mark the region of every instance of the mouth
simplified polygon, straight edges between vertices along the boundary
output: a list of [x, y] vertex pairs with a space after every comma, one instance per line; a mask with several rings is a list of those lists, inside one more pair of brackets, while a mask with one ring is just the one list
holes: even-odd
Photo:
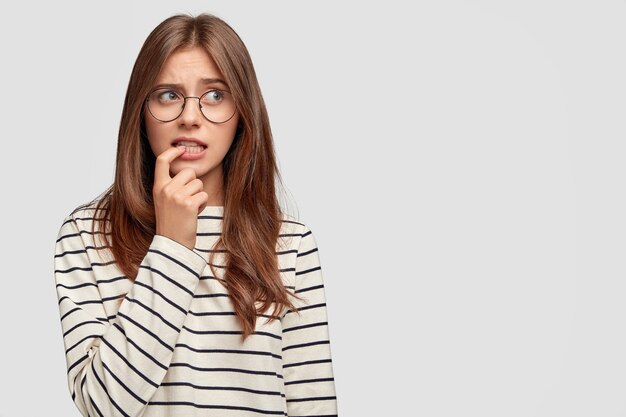
[[205, 144], [199, 140], [194, 138], [188, 138], [180, 137], [175, 139], [172, 143], [172, 147], [185, 147], [187, 151], [201, 151], [207, 148]]

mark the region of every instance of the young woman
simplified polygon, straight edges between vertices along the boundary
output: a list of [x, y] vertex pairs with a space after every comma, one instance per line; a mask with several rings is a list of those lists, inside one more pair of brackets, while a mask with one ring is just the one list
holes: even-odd
[[63, 222], [56, 241], [55, 276], [66, 357], [68, 383], [72, 399], [83, 416], [330, 416], [337, 415], [337, 409], [324, 290], [316, 240], [307, 226], [281, 211], [276, 195], [275, 180], [280, 182], [268, 117], [248, 50], [232, 28], [216, 16], [203, 14], [195, 17], [180, 14], [166, 19], [151, 32], [138, 55], [129, 82], [120, 125], [114, 183], [101, 195], [72, 211]]

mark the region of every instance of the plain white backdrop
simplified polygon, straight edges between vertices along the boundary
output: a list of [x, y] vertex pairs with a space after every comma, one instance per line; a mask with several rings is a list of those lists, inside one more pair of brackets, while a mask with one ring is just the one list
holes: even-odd
[[340, 416], [520, 416], [626, 416], [626, 53], [626, 2], [593, 0], [329, 2], [306, 2], [198, 1], [106, 2], [26, 2], [0, 6], [0, 35], [2, 95], [1, 231], [4, 281], [0, 306], [1, 333], [0, 417], [79, 416], [69, 395], [53, 272], [54, 243], [63, 219], [71, 210], [102, 192], [113, 180], [119, 117], [132, 64], [147, 34], [163, 19], [175, 13], [214, 13], [229, 22], [249, 47], [270, 116], [281, 171], [300, 218], [316, 234], [324, 275]]

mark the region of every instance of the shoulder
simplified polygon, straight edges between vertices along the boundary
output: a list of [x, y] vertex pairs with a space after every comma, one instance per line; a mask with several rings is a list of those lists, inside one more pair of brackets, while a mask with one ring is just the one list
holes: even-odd
[[[87, 232], [91, 233], [93, 221], [106, 216], [108, 210], [98, 205], [102, 203], [101, 198], [97, 198], [86, 203], [81, 204], [70, 211], [64, 218], [63, 225], [69, 223], [73, 223], [73, 227], [80, 232]], [[98, 227], [96, 221], [96, 230]]]
[[302, 237], [306, 235], [311, 233], [311, 232], [307, 224], [301, 219], [295, 217], [287, 213], [282, 213], [281, 235], [288, 235], [292, 237]]
[[283, 213], [282, 216], [282, 223], [281, 227], [280, 238], [283, 243], [283, 245], [296, 250], [296, 251], [304, 245], [309, 245], [311, 241], [314, 246], [315, 244], [315, 238], [314, 238], [311, 230], [305, 221], [296, 218], [289, 214]]

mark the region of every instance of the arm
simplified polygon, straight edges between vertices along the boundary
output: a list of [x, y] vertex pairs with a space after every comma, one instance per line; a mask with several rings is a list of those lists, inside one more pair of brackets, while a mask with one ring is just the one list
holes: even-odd
[[318, 250], [314, 236], [309, 229], [305, 227], [299, 246], [296, 262], [295, 293], [304, 298], [304, 302], [295, 299], [296, 307], [301, 308], [299, 316], [297, 312], [289, 311], [281, 319], [283, 330], [283, 372], [288, 413], [289, 417], [302, 416], [337, 416], [337, 405], [331, 355], [325, 296]]
[[120, 305], [117, 315], [109, 321], [103, 307], [103, 301], [93, 270], [104, 265], [90, 262], [82, 236], [89, 236], [90, 232], [81, 230], [71, 215], [66, 218], [59, 231], [55, 249], [54, 271], [66, 357], [68, 385], [73, 400], [83, 416], [140, 416], [163, 379], [169, 366], [175, 345], [206, 261], [192, 250], [165, 236], [155, 235], [149, 249], [141, 263], [136, 280]]

